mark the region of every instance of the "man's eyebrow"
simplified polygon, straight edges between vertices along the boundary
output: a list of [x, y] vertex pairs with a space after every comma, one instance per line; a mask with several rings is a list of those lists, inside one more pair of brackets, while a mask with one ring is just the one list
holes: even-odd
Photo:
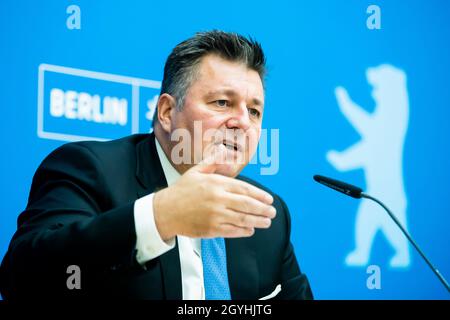
[[253, 98], [253, 104], [258, 106], [263, 107], [263, 102], [259, 99], [257, 98]]
[[208, 91], [206, 95], [207, 97], [211, 97], [215, 95], [222, 95], [220, 94], [231, 96], [236, 96], [238, 95], [234, 90], [230, 89], [220, 89], [216, 90], [212, 90]]
[[[238, 96], [238, 93], [231, 89], [220, 89], [218, 90], [213, 90], [209, 91], [206, 93], [206, 97], [211, 98], [216, 95], [221, 95], [221, 94], [233, 97]], [[254, 105], [261, 106], [262, 108], [263, 104], [263, 101], [258, 98], [253, 98], [252, 101]]]

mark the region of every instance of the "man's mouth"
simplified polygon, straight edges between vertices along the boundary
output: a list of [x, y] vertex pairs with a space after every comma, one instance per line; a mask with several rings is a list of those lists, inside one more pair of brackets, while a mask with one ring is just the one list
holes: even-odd
[[227, 149], [235, 152], [240, 151], [242, 151], [242, 147], [238, 144], [227, 140], [224, 140], [222, 143]]

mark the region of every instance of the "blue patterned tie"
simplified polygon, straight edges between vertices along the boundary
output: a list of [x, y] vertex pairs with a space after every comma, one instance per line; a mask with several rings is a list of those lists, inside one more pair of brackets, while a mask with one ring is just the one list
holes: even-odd
[[230, 300], [231, 296], [229, 287], [227, 270], [226, 255], [225, 242], [223, 238], [215, 238], [211, 239], [201, 239], [201, 253], [203, 264], [203, 269], [205, 292], [205, 296], [206, 300]]

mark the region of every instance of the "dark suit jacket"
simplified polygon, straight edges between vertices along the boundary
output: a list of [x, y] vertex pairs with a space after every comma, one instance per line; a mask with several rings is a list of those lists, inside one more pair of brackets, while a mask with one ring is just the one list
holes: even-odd
[[[157, 153], [153, 134], [140, 134], [108, 142], [80, 142], [66, 144], [51, 153], [41, 164], [34, 176], [26, 210], [18, 217], [18, 227], [0, 268], [0, 290], [5, 299], [25, 298], [98, 297], [118, 297], [144, 299], [182, 299], [182, 283], [178, 247], [148, 262], [144, 270], [135, 259], [135, 246], [136, 238], [133, 209], [134, 200], [168, 186]], [[290, 240], [290, 219], [288, 210], [281, 198], [272, 193], [277, 214], [269, 229], [256, 231], [251, 238], [226, 239], [228, 271], [232, 299], [257, 299], [272, 292], [278, 284], [282, 284], [282, 291], [278, 298], [293, 299], [313, 298], [307, 279], [300, 271]], [[66, 283], [69, 276], [66, 269], [71, 265], [78, 265], [81, 270], [81, 289], [68, 290]], [[238, 178], [271, 192], [250, 179], [239, 176]]]

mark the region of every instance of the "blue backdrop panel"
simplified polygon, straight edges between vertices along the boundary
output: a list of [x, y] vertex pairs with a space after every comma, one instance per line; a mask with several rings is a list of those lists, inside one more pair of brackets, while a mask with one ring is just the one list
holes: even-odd
[[[83, 139], [110, 139], [138, 132], [148, 132], [166, 58], [173, 46], [198, 31], [216, 28], [252, 36], [262, 43], [268, 58], [264, 129], [279, 129], [279, 167], [273, 174], [261, 175], [261, 165], [249, 165], [245, 173], [273, 189], [285, 199], [292, 214], [292, 240], [303, 271], [308, 274], [316, 297], [320, 299], [449, 299], [448, 294], [411, 246], [407, 244], [382, 211], [375, 206], [332, 192], [313, 182], [312, 175], [320, 173], [357, 184], [383, 199], [396, 213], [424, 250], [445, 276], [450, 277], [449, 229], [450, 129], [448, 125], [450, 96], [449, 1], [384, 1], [380, 0], [290, 1], [178, 1], [17, 1], [3, 0], [0, 5], [0, 91], [1, 103], [0, 258], [5, 253], [10, 239], [15, 230], [17, 215], [24, 209], [33, 173], [46, 154], [67, 141]], [[381, 29], [368, 29], [367, 20], [371, 14], [366, 12], [371, 4], [380, 9]], [[69, 29], [67, 23], [73, 13], [65, 11], [72, 4], [80, 9], [80, 29]], [[378, 288], [371, 288], [373, 268], [379, 271]]]

